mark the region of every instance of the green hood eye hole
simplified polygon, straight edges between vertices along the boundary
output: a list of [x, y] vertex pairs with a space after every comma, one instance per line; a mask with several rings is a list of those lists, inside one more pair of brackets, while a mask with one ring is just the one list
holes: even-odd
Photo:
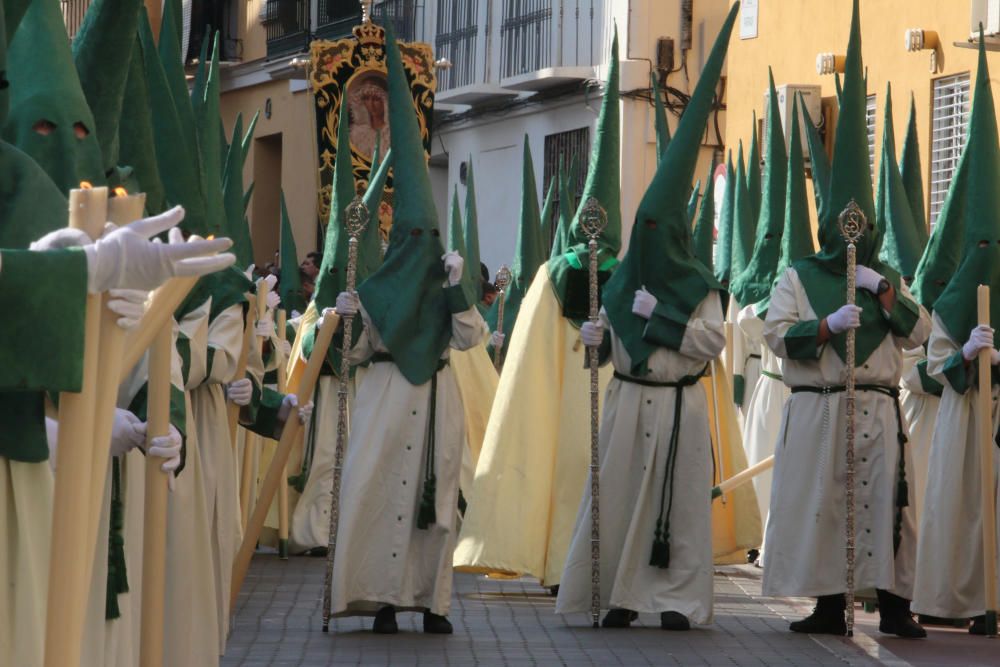
[[410, 235], [415, 237], [420, 236], [422, 235], [423, 231], [422, 229], [416, 228], [411, 230]]
[[431, 232], [432, 235], [436, 237], [440, 237], [440, 231], [436, 229], [432, 229]]
[[987, 240], [980, 240], [977, 244], [979, 248], [985, 248], [989, 246], [990, 242]]
[[32, 128], [34, 132], [42, 136], [47, 136], [54, 132], [57, 128], [56, 124], [46, 119], [43, 119], [36, 121]]
[[655, 229], [657, 226], [657, 222], [654, 220], [648, 219], [650, 220], [646, 220], [644, 224], [645, 224], [646, 228], [651, 229]]
[[765, 240], [772, 240], [778, 237], [775, 234], [771, 233], [766, 233], [764, 237]]
[[76, 138], [81, 140], [86, 138], [90, 133], [89, 129], [81, 122], [76, 122], [73, 127]]

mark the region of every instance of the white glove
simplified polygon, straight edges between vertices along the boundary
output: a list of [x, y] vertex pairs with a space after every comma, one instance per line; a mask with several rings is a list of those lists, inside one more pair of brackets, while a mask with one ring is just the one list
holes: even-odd
[[145, 311], [146, 303], [149, 293], [144, 290], [114, 289], [109, 291], [110, 297], [107, 304], [108, 309], [121, 316], [116, 322], [120, 328], [128, 330], [136, 326], [141, 319]]
[[281, 299], [278, 293], [270, 290], [266, 296], [266, 306], [268, 310], [273, 311], [279, 307], [281, 303]]
[[505, 341], [506, 335], [498, 331], [494, 331], [490, 338], [490, 345], [496, 350], [502, 349]]
[[464, 264], [464, 260], [458, 252], [454, 251], [449, 251], [441, 257], [444, 263], [444, 268], [448, 275], [448, 281], [451, 286], [458, 285], [461, 281], [463, 274]]
[[287, 394], [284, 398], [277, 414], [278, 420], [283, 423], [287, 422], [292, 410], [298, 407], [298, 418], [300, 423], [304, 425], [308, 422], [311, 417], [315, 404], [311, 401], [299, 407], [297, 395], [293, 394]]
[[256, 322], [255, 327], [255, 336], [262, 338], [270, 338], [275, 332], [274, 322], [270, 311], [267, 311], [263, 317]]
[[120, 456], [137, 447], [143, 446], [145, 442], [146, 427], [144, 423], [130, 411], [116, 408], [111, 439], [110, 456]]
[[850, 329], [855, 329], [860, 327], [861, 307], [849, 304], [845, 304], [832, 314], [828, 315], [826, 319], [828, 329], [831, 334], [838, 334]]
[[[161, 465], [161, 470], [168, 474], [168, 485], [170, 490], [174, 491], [175, 480], [174, 473], [181, 464], [182, 438], [176, 428], [171, 424], [167, 435], [153, 438], [150, 442], [147, 451], [147, 456], [151, 456], [166, 459]], [[143, 432], [145, 437], [146, 424], [143, 424]]]
[[319, 317], [316, 323], [316, 329], [321, 329], [324, 324], [326, 316], [333, 316], [337, 314], [337, 310], [334, 308], [324, 308]]
[[251, 380], [247, 378], [245, 378], [229, 383], [226, 387], [226, 396], [229, 401], [241, 407], [249, 404], [252, 397], [253, 386]]
[[[962, 350], [963, 358], [968, 361], [971, 361], [977, 357], [979, 352], [984, 349], [991, 349], [994, 345], [994, 331], [991, 327], [984, 325], [977, 325], [971, 332], [968, 341], [963, 345]], [[993, 350], [993, 356], [996, 357], [996, 350]]]
[[55, 230], [30, 244], [29, 249], [33, 251], [43, 251], [76, 247], [82, 247], [93, 243], [92, 239], [82, 230], [67, 227]]
[[[217, 254], [232, 246], [231, 240], [224, 238], [207, 241], [194, 237], [186, 243], [179, 229], [175, 227], [184, 217], [184, 209], [178, 206], [161, 215], [136, 221], [122, 227], [106, 226], [104, 236], [92, 244], [84, 245], [88, 267], [88, 290], [94, 294], [116, 288], [124, 288], [152, 290], [174, 276], [200, 276], [224, 269], [235, 261], [235, 257], [229, 253]], [[155, 243], [149, 240], [156, 235], [169, 229], [169, 244]]]
[[580, 333], [582, 342], [588, 347], [597, 347], [603, 342], [604, 330], [603, 323], [587, 321], [581, 325]]
[[648, 320], [651, 316], [658, 302], [656, 298], [643, 287], [636, 291], [632, 309], [632, 313]]
[[341, 291], [336, 300], [336, 313], [342, 317], [352, 317], [357, 314], [360, 304], [357, 291], [351, 293]]
[[290, 318], [291, 320], [295, 320], [301, 317], [301, 313], [298, 311], [293, 309], [290, 314]]
[[243, 273], [248, 280], [253, 281], [254, 272], [256, 268], [254, 263], [250, 263]]
[[287, 340], [280, 340], [280, 351], [283, 357], [286, 359], [290, 357], [292, 349], [292, 344]]
[[873, 294], [877, 294], [880, 283], [884, 280], [884, 277], [876, 271], [860, 264], [856, 266], [855, 277], [857, 287], [867, 290]]

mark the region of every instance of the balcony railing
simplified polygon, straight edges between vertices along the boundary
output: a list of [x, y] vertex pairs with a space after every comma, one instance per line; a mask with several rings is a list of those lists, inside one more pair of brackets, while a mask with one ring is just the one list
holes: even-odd
[[398, 40], [411, 42], [416, 41], [424, 41], [424, 0], [386, 0], [373, 8], [373, 19], [375, 23], [384, 26], [391, 26]]
[[310, 0], [267, 0], [264, 9], [263, 22], [267, 43], [267, 58], [274, 58], [307, 50], [310, 39]]
[[550, 66], [552, 58], [551, 38], [552, 34], [552, 0], [506, 0], [501, 28], [502, 47], [501, 56], [501, 69], [503, 77], [511, 77], [539, 70]]
[[452, 64], [451, 69], [442, 69], [438, 71], [438, 90], [446, 90], [471, 84], [476, 81], [477, 45], [479, 30], [477, 22], [479, 14], [479, 0], [440, 0], [437, 19], [437, 33], [435, 41], [435, 57], [448, 59]]
[[318, 0], [318, 15], [316, 33], [316, 38], [334, 40], [351, 36], [353, 27], [361, 23], [362, 15], [360, 4], [355, 0]]

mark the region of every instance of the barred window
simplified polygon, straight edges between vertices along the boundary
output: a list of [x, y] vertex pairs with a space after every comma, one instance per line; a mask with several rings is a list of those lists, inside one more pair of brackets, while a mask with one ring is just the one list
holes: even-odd
[[875, 174], [875, 138], [876, 116], [876, 95], [869, 95], [866, 99], [866, 125], [868, 146], [870, 170], [873, 175]]
[[[576, 172], [572, 175], [571, 192], [578, 199], [582, 192], [589, 166], [590, 144], [590, 127], [580, 128], [546, 136], [544, 145], [543, 196], [547, 193], [551, 182], [557, 178], [560, 170], [566, 171], [573, 166], [577, 167]], [[554, 233], [558, 216], [560, 194], [558, 184], [553, 197], [552, 213], [553, 217], [552, 229]]]
[[967, 122], [970, 111], [970, 73], [965, 73], [939, 78], [933, 81], [933, 87], [930, 159], [930, 213], [929, 218], [931, 226], [935, 224], [945, 199], [965, 143]]

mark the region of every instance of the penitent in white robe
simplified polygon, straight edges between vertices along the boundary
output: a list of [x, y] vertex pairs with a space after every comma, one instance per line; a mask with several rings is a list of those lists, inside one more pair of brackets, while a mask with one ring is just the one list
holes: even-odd
[[[733, 399], [739, 409], [740, 416], [745, 419], [749, 410], [749, 402], [760, 377], [763, 341], [759, 332], [748, 332], [739, 325], [739, 316], [743, 309], [731, 295], [728, 303], [729, 313], [729, 319], [733, 324], [733, 356], [734, 392]], [[742, 395], [737, 396], [738, 384], [742, 386]], [[736, 377], [742, 378], [742, 383], [737, 382]]]
[[[698, 382], [684, 388], [645, 386], [615, 378], [608, 384], [601, 427], [600, 509], [601, 579], [602, 606], [648, 613], [678, 611], [699, 625], [712, 621], [713, 577], [711, 501], [712, 473], [711, 437], [706, 394]], [[656, 382], [675, 382], [700, 375], [725, 346], [722, 310], [718, 292], [711, 292], [690, 316], [679, 350], [659, 348], [648, 359], [649, 374], [641, 379]], [[583, 612], [591, 608], [591, 492], [587, 481], [557, 599], [557, 613]], [[669, 513], [670, 567], [663, 569], [649, 565], [675, 417], [682, 420], [672, 484], [672, 506]], [[601, 318], [611, 338], [611, 360], [617, 373], [629, 376], [632, 361], [602, 309]], [[683, 391], [681, 413], [675, 415], [676, 392]]]
[[[819, 596], [845, 592], [846, 393], [792, 393], [786, 404], [776, 454], [769, 518], [766, 526], [763, 594], [777, 596]], [[878, 588], [912, 599], [916, 538], [912, 504], [902, 511], [900, 550], [894, 555], [893, 532], [896, 510], [897, 475], [900, 451], [895, 401], [891, 397], [874, 391], [857, 391], [855, 407], [855, 519], [856, 533], [855, 590]], [[789, 268], [773, 290], [764, 330], [765, 341], [776, 355], [783, 358], [784, 381], [790, 388], [844, 386], [847, 368], [831, 344], [817, 348], [818, 359], [790, 359], [785, 337], [794, 324], [818, 320], [795, 270]], [[924, 343], [931, 325], [926, 311], [915, 303], [904, 286], [899, 293], [895, 309], [905, 308], [920, 315], [912, 329], [900, 337], [890, 332], [855, 372], [857, 383], [897, 388], [902, 370], [901, 348], [911, 348]], [[913, 475], [908, 449], [904, 448], [904, 464], [908, 480]]]
[[910, 501], [913, 505], [918, 526], [920, 522], [928, 476], [929, 457], [940, 401], [940, 395], [927, 392], [924, 387], [917, 364], [926, 358], [925, 347], [921, 346], [910, 350], [903, 350], [903, 372], [900, 387], [900, 401], [903, 411], [903, 415], [909, 429], [909, 446], [912, 456], [915, 476], [909, 486], [911, 496]]
[[[779, 438], [784, 405], [791, 393], [782, 379], [782, 361], [765, 345], [762, 350], [761, 371], [746, 408], [743, 441], [747, 457], [748, 466], [753, 466], [773, 455]], [[763, 340], [764, 321], [756, 314], [754, 306], [747, 306], [739, 312], [737, 324], [749, 340]], [[770, 502], [772, 482], [772, 471], [766, 471], [753, 478], [761, 519], [766, 523]]]
[[[944, 385], [930, 452], [927, 483], [921, 520], [917, 561], [917, 584], [912, 606], [915, 612], [946, 618], [967, 618], [984, 614], [986, 609], [983, 558], [980, 447], [977, 437], [979, 414], [976, 408], [978, 384], [975, 362], [966, 367], [961, 356], [962, 343], [955, 341], [936, 314], [927, 353], [929, 374]], [[996, 433], [998, 418], [997, 385], [993, 384], [991, 433]], [[998, 499], [996, 479], [1000, 465], [1000, 456], [994, 454], [993, 499]]]
[[[332, 612], [341, 615], [373, 614], [383, 604], [447, 615], [450, 607], [452, 586], [452, 557], [455, 546], [459, 476], [463, 450], [466, 446], [463, 407], [453, 373], [447, 365], [437, 373], [434, 462], [436, 523], [423, 530], [416, 525], [428, 452], [428, 424], [431, 381], [414, 387], [393, 362], [373, 362], [358, 386], [357, 401], [351, 414], [351, 431], [344, 466], [339, 509], [340, 517], [332, 585]], [[452, 349], [464, 350], [482, 342], [486, 324], [475, 308], [452, 316]], [[362, 305], [361, 316], [365, 326], [349, 357], [354, 365], [388, 350]], [[441, 358], [448, 359], [448, 349]]]

